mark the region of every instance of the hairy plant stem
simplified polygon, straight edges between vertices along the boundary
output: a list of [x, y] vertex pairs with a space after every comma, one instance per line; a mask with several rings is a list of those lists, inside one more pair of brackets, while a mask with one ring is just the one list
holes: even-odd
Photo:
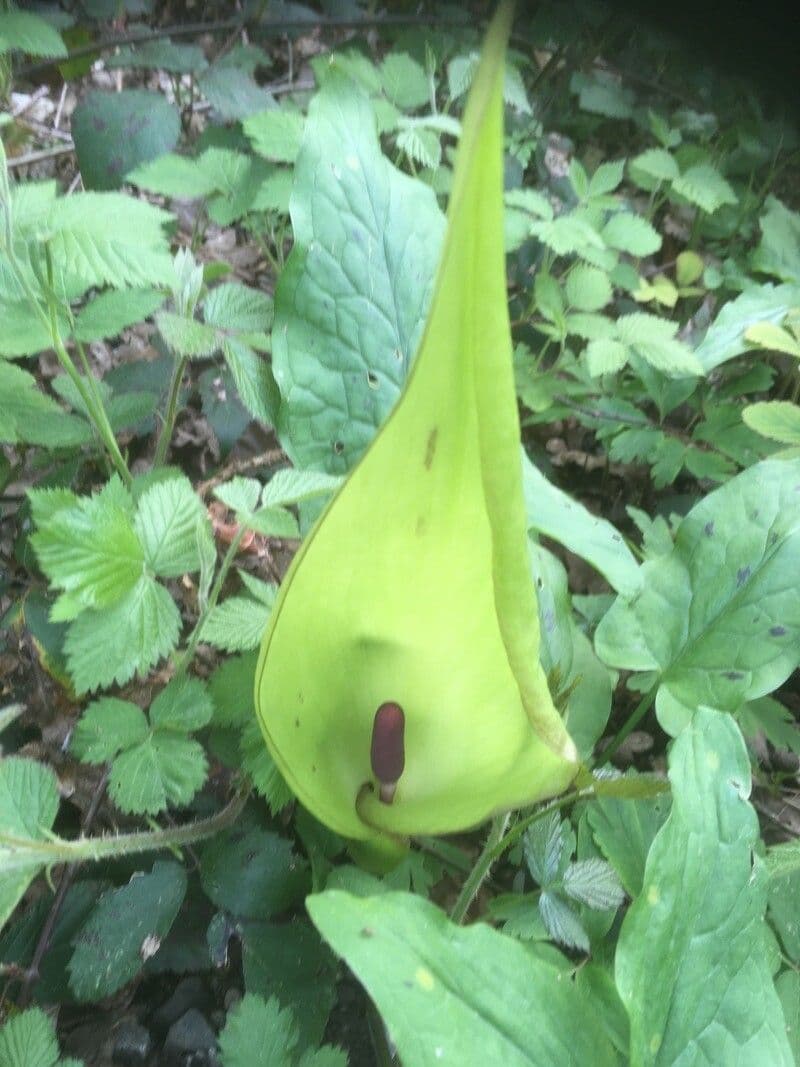
[[216, 605], [226, 577], [232, 565], [246, 531], [246, 527], [241, 527], [231, 542], [220, 566], [217, 576], [210, 591], [207, 602], [198, 619], [190, 635], [185, 649], [176, 661], [175, 674], [177, 678], [185, 673], [193, 658], [197, 646], [201, 638], [203, 629], [211, 612]]
[[494, 817], [484, 847], [470, 874], [463, 884], [458, 897], [451, 911], [450, 919], [454, 922], [460, 924], [464, 919], [481, 886], [488, 876], [491, 867], [497, 855], [498, 845], [502, 844], [510, 818], [510, 812]]
[[7, 239], [2, 247], [6, 254], [13, 273], [38, 319], [48, 331], [58, 360], [65, 372], [73, 383], [85, 406], [91, 422], [107, 451], [114, 467], [126, 486], [132, 485], [132, 476], [120, 451], [98, 392], [94, 391], [94, 378], [89, 367], [82, 346], [77, 346], [86, 372], [85, 380], [79, 373], [63, 342], [58, 325], [55, 301], [52, 294], [46, 294], [48, 311], [42, 308], [39, 297], [30, 284], [16, 257], [11, 241]]
[[66, 840], [56, 839], [43, 841], [24, 839], [0, 833], [0, 845], [4, 850], [3, 871], [34, 869], [65, 863], [70, 864], [107, 859], [150, 851], [168, 849], [173, 850], [213, 836], [234, 823], [243, 810], [248, 794], [247, 789], [237, 793], [231, 801], [215, 815], [181, 826], [130, 833]]
[[165, 412], [164, 421], [157, 443], [153, 464], [154, 468], [158, 468], [164, 464], [174, 428], [177, 412], [181, 386], [184, 374], [189, 361], [189, 357], [181, 356], [175, 363], [169, 389], [167, 405]]

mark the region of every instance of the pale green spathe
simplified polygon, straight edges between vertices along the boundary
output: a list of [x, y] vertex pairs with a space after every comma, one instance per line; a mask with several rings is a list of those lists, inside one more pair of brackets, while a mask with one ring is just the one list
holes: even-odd
[[[475, 825], [494, 813], [534, 802], [564, 790], [578, 770], [575, 748], [551, 699], [539, 661], [537, 606], [529, 572], [503, 248], [502, 179], [503, 56], [511, 19], [510, 7], [503, 4], [490, 29], [465, 114], [442, 257], [432, 303], [415, 364], [399, 403], [296, 557], [283, 584], [265, 636], [256, 675], [256, 705], [269, 750], [298, 797], [320, 820], [350, 838], [451, 832]], [[375, 711], [386, 701], [397, 701], [405, 711], [405, 766], [392, 804], [382, 803], [371, 787], [370, 744]]]

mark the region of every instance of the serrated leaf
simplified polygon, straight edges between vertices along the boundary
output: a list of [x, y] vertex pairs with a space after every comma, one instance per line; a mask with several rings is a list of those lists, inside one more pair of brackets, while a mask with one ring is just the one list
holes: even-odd
[[56, 402], [39, 391], [36, 380], [32, 375], [16, 366], [0, 362], [0, 394], [4, 400], [0, 412], [0, 441], [12, 444], [21, 441], [36, 444], [49, 444], [48, 429], [63, 420], [74, 437], [80, 442], [91, 435], [83, 435], [88, 428], [66, 414]]
[[172, 350], [180, 355], [192, 358], [208, 356], [214, 353], [221, 345], [215, 329], [194, 319], [168, 311], [160, 311], [156, 316], [156, 323], [163, 339]]
[[209, 691], [214, 707], [213, 722], [215, 726], [229, 727], [242, 727], [254, 717], [253, 682], [257, 659], [252, 653], [226, 658], [216, 669], [208, 680]]
[[737, 204], [737, 197], [729, 183], [713, 165], [706, 163], [701, 163], [691, 166], [676, 178], [672, 180], [672, 190], [708, 213], [712, 213], [725, 204]]
[[277, 814], [294, 800], [294, 795], [273, 760], [266, 745], [254, 714], [243, 726], [240, 749], [242, 768], [252, 780], [256, 792], [266, 800], [273, 814]]
[[321, 472], [291, 468], [285, 468], [275, 472], [269, 482], [264, 486], [261, 501], [264, 506], [287, 506], [330, 494], [340, 486], [342, 481], [341, 477]]
[[665, 181], [670, 182], [679, 176], [678, 164], [672, 154], [663, 148], [651, 148], [639, 154], [631, 160], [629, 165], [632, 177], [636, 180], [637, 173], [643, 174], [657, 182]]
[[81, 694], [99, 687], [126, 683], [138, 672], [145, 673], [161, 658], [170, 653], [177, 643], [181, 623], [178, 608], [167, 590], [148, 577], [142, 577], [128, 593], [111, 607], [103, 610], [86, 610], [71, 624], [65, 643], [68, 665], [77, 693]]
[[139, 498], [134, 525], [148, 565], [158, 575], [165, 578], [176, 577], [198, 570], [200, 565], [197, 531], [199, 527], [208, 524], [206, 510], [186, 476], [165, 479], [151, 486]]
[[[59, 1050], [54, 1024], [40, 1008], [31, 1008], [16, 1015], [11, 1015], [0, 1030], [0, 1067], [56, 1067], [59, 1056]], [[0, 20], [0, 32], [2, 32], [2, 24]]]
[[764, 437], [789, 445], [800, 445], [800, 407], [788, 401], [765, 401], [746, 406], [742, 411], [742, 418], [746, 425]]
[[61, 36], [53, 26], [37, 14], [13, 10], [0, 12], [0, 54], [15, 50], [21, 51], [33, 56], [52, 57], [67, 57], [67, 49]]
[[589, 938], [576, 912], [559, 896], [555, 893], [545, 891], [539, 897], [539, 910], [544, 924], [552, 940], [569, 948], [588, 953], [590, 949]]
[[[16, 839], [38, 841], [46, 840], [55, 819], [59, 803], [58, 782], [51, 769], [30, 759], [12, 756], [0, 760], [0, 838], [5, 834]], [[4, 869], [16, 849], [0, 840], [0, 927], [4, 926], [29, 884], [38, 872], [36, 864], [32, 863], [25, 869]]]
[[103, 293], [89, 301], [76, 316], [75, 335], [77, 340], [87, 343], [96, 340], [115, 337], [125, 328], [150, 317], [164, 302], [164, 295], [153, 289], [124, 289]]
[[209, 614], [202, 632], [202, 640], [229, 652], [248, 650], [258, 647], [269, 617], [270, 609], [262, 603], [249, 598], [233, 596], [215, 606]]
[[573, 254], [584, 255], [595, 250], [605, 250], [606, 246], [601, 236], [587, 220], [573, 215], [561, 215], [550, 221], [536, 221], [531, 224], [530, 232], [559, 256]]
[[59, 510], [30, 538], [41, 566], [53, 584], [67, 592], [81, 604], [88, 607], [104, 607], [117, 603], [132, 590], [141, 578], [144, 560], [143, 550], [127, 511], [112, 499], [112, 481], [101, 493], [89, 498], [83, 498], [75, 505]]
[[293, 1054], [298, 1040], [297, 1025], [290, 1009], [282, 1009], [275, 997], [267, 1001], [248, 992], [229, 1013], [219, 1039], [220, 1051], [223, 1067], [251, 1067], [255, 1064], [268, 1064], [272, 1067], [292, 1067], [294, 1060]]
[[261, 507], [254, 514], [248, 517], [246, 524], [252, 529], [266, 537], [293, 538], [299, 538], [299, 527], [296, 517], [285, 509], [280, 507]]
[[[0, 294], [0, 314], [3, 324], [3, 330], [0, 334], [0, 356], [13, 357], [38, 354], [52, 346], [52, 336], [49, 328], [33, 314], [30, 304], [26, 299], [11, 299], [11, 293]], [[67, 323], [60, 321], [62, 337], [68, 333]], [[0, 273], [0, 279], [5, 280]]]
[[254, 212], [265, 211], [273, 211], [287, 216], [289, 209], [293, 175], [291, 170], [287, 168], [277, 168], [263, 180], [258, 187], [251, 206]]
[[[389, 893], [361, 899], [337, 890], [308, 897], [307, 907], [314, 923], [364, 984], [388, 1026], [403, 1062], [427, 1067], [474, 1062], [477, 1049], [482, 1062], [513, 1067], [529, 1067], [533, 1064], [589, 1063], [603, 1067], [617, 1062], [591, 1003], [580, 1000], [573, 984], [565, 980], [557, 964], [534, 955], [523, 945], [481, 923], [466, 928], [454, 926], [432, 903], [408, 894]], [[535, 1026], [530, 1025], [531, 1012], [545, 1003], [548, 1011], [538, 1012]]]
[[559, 875], [567, 843], [564, 826], [557, 810], [534, 823], [526, 832], [524, 838], [524, 853], [531, 875], [539, 886], [545, 887], [551, 884]]
[[450, 98], [456, 99], [466, 93], [472, 83], [480, 57], [476, 50], [466, 55], [458, 56], [451, 60], [447, 67], [448, 87]]
[[204, 684], [197, 678], [183, 676], [170, 681], [153, 702], [149, 710], [150, 723], [157, 729], [168, 729], [188, 732], [200, 729], [209, 723], [214, 712], [213, 702]]
[[445, 223], [431, 188], [396, 171], [381, 153], [370, 105], [349, 80], [333, 68], [310, 106], [301, 151], [297, 158], [291, 208], [295, 245], [277, 286], [273, 335], [273, 370], [284, 400], [281, 412], [281, 439], [296, 465], [317, 466], [332, 472], [345, 472], [358, 459], [397, 398], [418, 341], [431, 289]]
[[431, 91], [426, 73], [422, 66], [405, 52], [390, 52], [384, 59], [380, 68], [381, 87], [388, 98], [396, 107], [405, 110], [412, 110], [420, 107], [429, 102]]
[[399, 131], [397, 135], [397, 146], [403, 151], [415, 162], [424, 168], [435, 170], [440, 165], [442, 153], [440, 138], [434, 131], [414, 123], [409, 120], [401, 119], [399, 123]]
[[661, 247], [662, 241], [661, 236], [646, 219], [638, 215], [622, 212], [612, 216], [602, 230], [602, 237], [606, 245], [637, 257], [652, 255]]
[[782, 683], [797, 666], [800, 646], [800, 609], [793, 577], [800, 565], [800, 462], [768, 460], [749, 468], [706, 497], [689, 512], [678, 528], [671, 555], [642, 564], [642, 591], [630, 600], [619, 598], [600, 623], [594, 643], [602, 660], [615, 667], [658, 672], [663, 690], [690, 709], [701, 703], [733, 711], [744, 701], [770, 693]]
[[257, 354], [247, 345], [234, 338], [226, 338], [222, 349], [225, 360], [234, 380], [241, 401], [251, 415], [269, 425], [275, 426], [280, 405], [280, 396], [269, 365], [265, 359]]
[[702, 374], [702, 366], [692, 351], [682, 342], [675, 337], [679, 324], [640, 311], [619, 317], [616, 322], [616, 330], [619, 340], [630, 347], [648, 363], [670, 377], [683, 377]]
[[129, 702], [112, 697], [104, 697], [95, 701], [87, 707], [71, 735], [70, 750], [81, 761], [95, 764], [110, 761], [118, 752], [144, 740], [148, 732], [147, 719], [139, 707]]
[[242, 120], [256, 113], [275, 106], [275, 101], [269, 92], [259, 86], [251, 75], [245, 70], [218, 62], [206, 68], [197, 79], [198, 87], [211, 105], [226, 120]]
[[126, 89], [119, 92], [90, 91], [77, 105], [71, 118], [71, 129], [84, 187], [91, 190], [113, 190], [121, 187], [129, 171], [173, 149], [180, 135], [180, 117], [177, 108], [166, 100], [163, 94], [142, 89]]
[[274, 833], [250, 826], [242, 830], [233, 830], [219, 835], [204, 848], [201, 859], [201, 879], [204, 890], [217, 907], [244, 919], [264, 919], [287, 910], [303, 897], [308, 888], [308, 864], [293, 851], [292, 843]]
[[599, 858], [590, 858], [573, 862], [566, 868], [563, 878], [563, 889], [567, 895], [593, 909], [607, 909], [618, 908], [624, 901], [625, 895], [616, 872], [610, 864]]
[[748, 327], [745, 331], [745, 339], [750, 343], [764, 349], [783, 353], [800, 359], [800, 343], [789, 331], [773, 322], [759, 322]]
[[590, 199], [611, 193], [619, 186], [622, 181], [624, 173], [625, 159], [609, 161], [600, 164], [592, 175], [589, 182], [588, 193]]
[[643, 890], [625, 916], [616, 955], [616, 982], [631, 1021], [631, 1061], [660, 1067], [681, 1062], [768, 1063], [780, 1067], [791, 1067], [793, 1060], [786, 1037], [782, 1013], [768, 967], [762, 929], [766, 900], [766, 880], [763, 864], [752, 852], [759, 838], [758, 818], [748, 802], [751, 785], [750, 762], [741, 735], [730, 717], [706, 708], [697, 708], [691, 724], [680, 734], [669, 755], [673, 802], [669, 818], [656, 837], [648, 857]]
[[568, 303], [572, 307], [582, 311], [590, 312], [597, 311], [606, 306], [612, 297], [612, 288], [607, 274], [603, 271], [583, 263], [578, 263], [570, 271], [567, 277], [565, 288]]
[[502, 931], [506, 934], [524, 941], [543, 941], [548, 939], [548, 933], [544, 925], [538, 905], [538, 893], [521, 894], [510, 893], [492, 897], [488, 904], [491, 918], [503, 922]]
[[171, 217], [168, 213], [145, 202], [119, 193], [84, 192], [56, 199], [31, 236], [38, 241], [49, 241], [56, 267], [88, 288], [109, 286], [119, 288], [171, 283], [174, 278], [174, 269], [163, 226]]
[[261, 483], [255, 479], [236, 476], [230, 481], [219, 486], [214, 489], [214, 495], [221, 501], [238, 514], [248, 515], [255, 511], [260, 499], [262, 488]]
[[170, 806], [186, 806], [205, 781], [207, 770], [207, 763], [202, 744], [177, 733], [158, 730], [138, 744], [125, 750], [114, 759], [109, 780], [109, 792], [117, 807], [126, 813], [155, 815]]
[[134, 874], [127, 885], [105, 893], [76, 938], [75, 949], [69, 965], [71, 989], [79, 1001], [94, 1001], [114, 993], [138, 974], [155, 945], [156, 949], [171, 928], [186, 893], [187, 882], [186, 873], [178, 863], [158, 861], [149, 874]]
[[243, 285], [232, 283], [227, 283], [214, 287], [203, 302], [203, 313], [206, 323], [232, 333], [243, 333], [265, 331], [271, 328], [273, 313], [273, 300], [265, 293]]
[[616, 373], [624, 367], [628, 360], [629, 351], [626, 345], [617, 340], [601, 338], [590, 340], [585, 350], [585, 357], [588, 371], [593, 378], [606, 374]]
[[216, 190], [217, 184], [214, 176], [204, 171], [197, 161], [186, 157], [171, 153], [167, 153], [146, 163], [141, 164], [127, 174], [126, 180], [145, 190], [161, 195], [185, 199], [195, 199], [208, 196]]
[[257, 152], [265, 158], [277, 162], [294, 163], [302, 141], [304, 117], [301, 113], [283, 108], [279, 109], [273, 108], [248, 116], [243, 123], [244, 130]]

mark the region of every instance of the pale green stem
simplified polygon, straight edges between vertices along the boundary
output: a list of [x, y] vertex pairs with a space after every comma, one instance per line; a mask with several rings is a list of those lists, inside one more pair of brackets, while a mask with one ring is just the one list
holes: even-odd
[[[40, 321], [50, 333], [53, 347], [60, 364], [74, 385], [84, 403], [89, 417], [108, 452], [114, 466], [126, 487], [132, 484], [132, 477], [118, 446], [104, 409], [98, 395], [96, 402], [84, 379], [79, 373], [63, 342], [58, 327], [54, 303], [48, 299], [48, 314], [44, 311], [36, 294], [21, 268], [11, 245], [4, 242], [4, 248], [15, 277], [23, 290], [28, 301]], [[93, 383], [93, 378], [87, 364], [87, 379]], [[85, 361], [85, 355], [81, 348], [81, 355]]]
[[59, 839], [42, 841], [18, 838], [12, 835], [0, 834], [0, 845], [3, 849], [3, 872], [44, 867], [65, 863], [69, 864], [100, 860], [150, 851], [166, 849], [173, 850], [213, 836], [236, 822], [247, 800], [248, 791], [239, 792], [223, 809], [214, 815], [183, 826], [156, 829], [152, 831], [84, 838], [68, 841]]
[[450, 919], [454, 922], [460, 924], [464, 919], [481, 886], [488, 876], [489, 872], [494, 861], [497, 848], [503, 841], [510, 817], [510, 812], [494, 817], [484, 847], [470, 874], [464, 883], [457, 899], [451, 911]]
[[178, 404], [183, 376], [189, 361], [188, 357], [183, 356], [176, 360], [170, 385], [163, 426], [158, 439], [154, 460], [154, 468], [163, 466], [171, 439], [177, 414]]
[[643, 718], [654, 702], [660, 683], [658, 681], [645, 695], [606, 748], [602, 751], [600, 760], [601, 764], [608, 763], [622, 744]]
[[218, 573], [210, 592], [206, 606], [201, 613], [189, 638], [185, 649], [176, 662], [175, 669], [176, 678], [181, 676], [187, 669], [191, 662], [200, 639], [208, 617], [216, 604], [228, 573], [237, 553], [243, 537], [246, 532], [246, 528], [242, 526], [233, 539], [223, 559]]

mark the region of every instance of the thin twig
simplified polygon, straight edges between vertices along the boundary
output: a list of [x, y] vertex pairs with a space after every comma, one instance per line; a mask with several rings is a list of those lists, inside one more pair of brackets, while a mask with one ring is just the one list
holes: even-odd
[[262, 467], [271, 467], [287, 459], [286, 455], [281, 448], [273, 448], [255, 456], [233, 461], [226, 465], [213, 477], [198, 485], [197, 492], [203, 498], [212, 490], [233, 476]]
[[74, 144], [70, 141], [69, 143], [53, 146], [49, 148], [28, 153], [19, 156], [7, 158], [7, 166], [9, 170], [68, 154], [74, 152]]

